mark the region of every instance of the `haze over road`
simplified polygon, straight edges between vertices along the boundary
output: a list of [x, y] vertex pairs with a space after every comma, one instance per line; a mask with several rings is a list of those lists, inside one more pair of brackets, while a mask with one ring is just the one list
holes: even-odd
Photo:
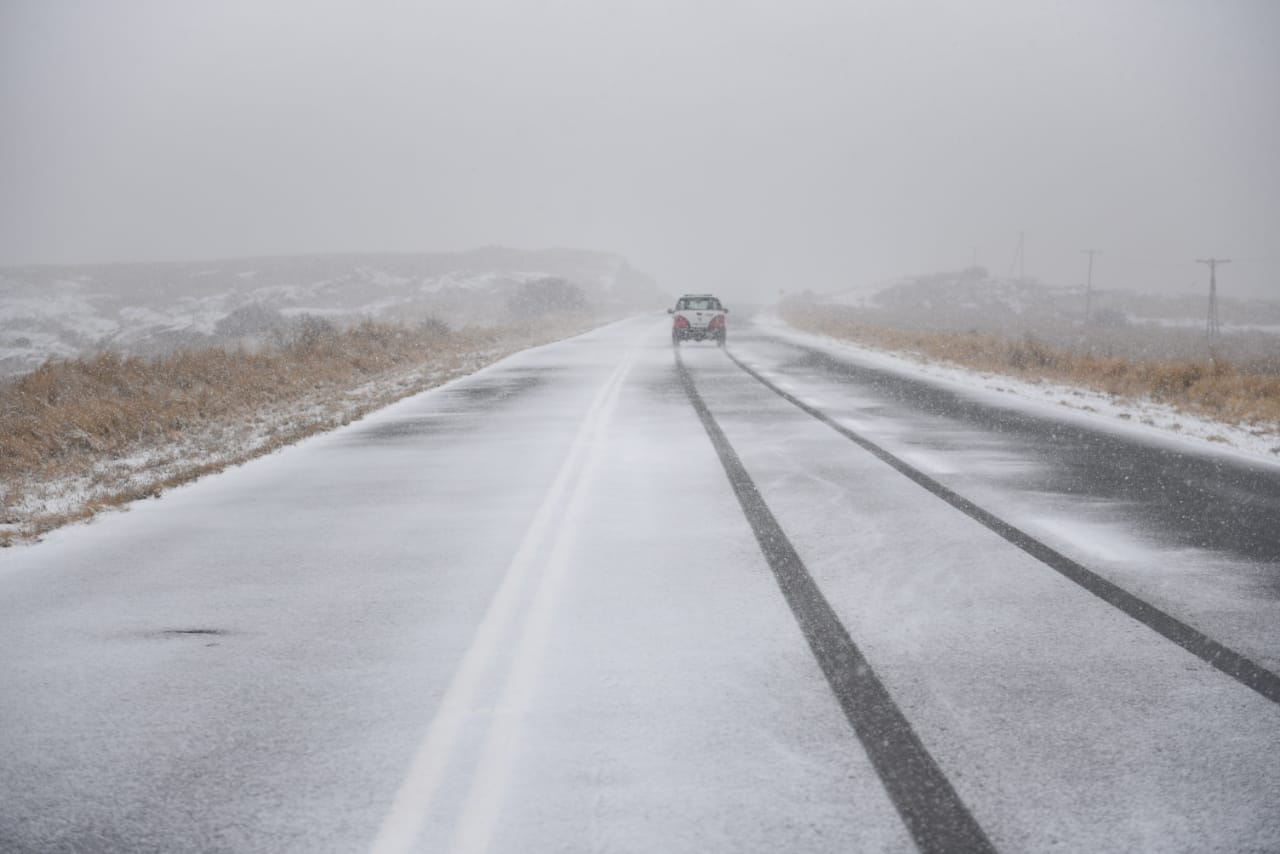
[[947, 851], [1280, 851], [1280, 582], [1280, 470], [989, 405], [839, 360], [731, 315], [730, 356], [708, 344], [671, 349], [665, 318], [636, 318], [517, 356], [344, 428], [0, 557], [0, 851]]

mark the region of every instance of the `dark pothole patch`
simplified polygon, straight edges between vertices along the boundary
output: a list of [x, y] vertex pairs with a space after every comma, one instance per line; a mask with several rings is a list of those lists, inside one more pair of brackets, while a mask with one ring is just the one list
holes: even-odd
[[218, 627], [200, 626], [167, 628], [140, 633], [144, 638], [158, 640], [184, 638], [213, 640], [234, 634], [230, 630]]
[[211, 626], [180, 626], [140, 632], [133, 636], [150, 641], [176, 641], [185, 638], [187, 643], [199, 643], [206, 647], [220, 647], [222, 638], [235, 634], [232, 630]]

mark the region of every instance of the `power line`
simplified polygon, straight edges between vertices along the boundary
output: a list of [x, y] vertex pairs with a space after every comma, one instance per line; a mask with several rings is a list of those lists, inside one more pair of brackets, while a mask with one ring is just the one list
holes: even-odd
[[1024, 251], [1025, 233], [1019, 230], [1018, 237], [1018, 241], [1013, 259], [1011, 261], [1008, 278], [1012, 279], [1014, 267], [1018, 268], [1018, 280], [1021, 281], [1025, 279], [1025, 256]]

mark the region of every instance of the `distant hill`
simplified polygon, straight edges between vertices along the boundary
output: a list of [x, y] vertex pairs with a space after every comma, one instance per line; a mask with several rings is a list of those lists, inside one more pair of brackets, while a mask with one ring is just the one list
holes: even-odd
[[[877, 287], [861, 287], [818, 298], [823, 301], [853, 307], [895, 324], [943, 330], [998, 332], [1060, 332], [1069, 327], [1083, 325], [1084, 299], [1083, 289], [1048, 286], [1031, 279], [1014, 280], [993, 278], [981, 267], [964, 270], [901, 278]], [[1207, 308], [1207, 293], [1194, 295], [1165, 295], [1119, 290], [1095, 290], [1092, 299], [1093, 324], [1108, 326], [1149, 325], [1203, 329]], [[1280, 302], [1219, 297], [1219, 314], [1225, 330], [1280, 332]]]
[[187, 346], [207, 346], [267, 339], [291, 318], [306, 314], [339, 319], [366, 317], [415, 323], [435, 318], [454, 325], [499, 323], [542, 310], [571, 307], [617, 312], [660, 307], [666, 300], [651, 279], [611, 253], [560, 249], [530, 251], [491, 247], [466, 252], [422, 254], [357, 254], [251, 258], [192, 263], [160, 263], [0, 268], [0, 376], [30, 370], [50, 356], [74, 356], [107, 348], [146, 354]]

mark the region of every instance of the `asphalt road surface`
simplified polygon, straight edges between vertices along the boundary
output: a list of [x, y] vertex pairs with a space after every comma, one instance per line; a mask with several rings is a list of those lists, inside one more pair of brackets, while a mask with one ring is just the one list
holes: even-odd
[[237, 852], [1280, 851], [1280, 469], [1098, 427], [1047, 410], [1017, 409], [863, 365], [735, 320], [728, 354], [707, 343], [672, 349], [663, 319], [638, 318], [523, 354], [319, 438], [0, 555], [0, 852]]

